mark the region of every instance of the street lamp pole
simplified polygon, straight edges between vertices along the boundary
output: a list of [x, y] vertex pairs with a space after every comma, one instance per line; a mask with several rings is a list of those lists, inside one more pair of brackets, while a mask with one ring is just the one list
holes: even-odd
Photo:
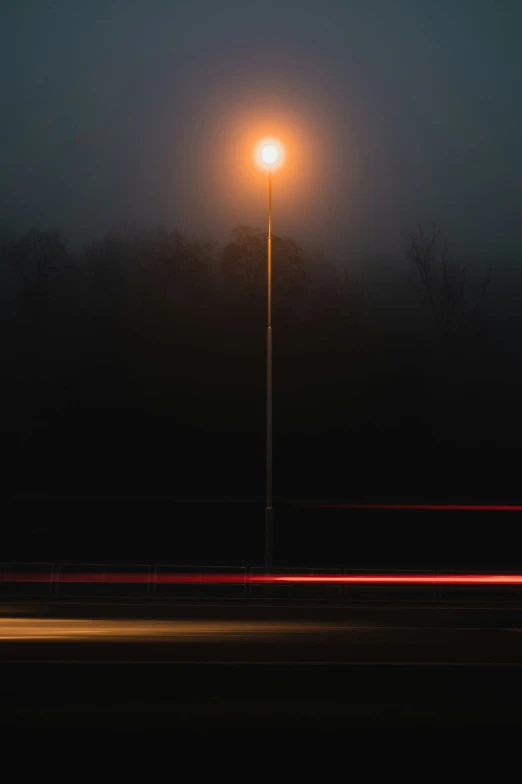
[[272, 171], [270, 166], [268, 172], [268, 228], [267, 251], [267, 354], [266, 377], [266, 495], [265, 518], [265, 573], [270, 574], [273, 567], [273, 556], [274, 532], [272, 498], [272, 322], [272, 238], [271, 234], [272, 212]]

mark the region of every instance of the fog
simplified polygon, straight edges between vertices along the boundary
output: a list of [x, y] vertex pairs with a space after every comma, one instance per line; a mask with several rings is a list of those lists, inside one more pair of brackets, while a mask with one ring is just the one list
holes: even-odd
[[145, 225], [163, 224], [224, 239], [235, 224], [265, 225], [265, 184], [261, 174], [253, 170], [251, 152], [256, 140], [268, 131], [287, 141], [288, 164], [276, 180], [274, 226], [282, 234], [359, 257], [402, 253], [408, 231], [420, 224], [442, 224], [454, 248], [461, 255], [511, 257], [521, 250], [517, 221], [522, 201], [520, 141], [522, 129], [522, 108], [517, 94], [522, 62], [519, 44], [522, 16], [519, 2], [400, 2], [286, 2], [262, 5], [246, 0], [216, 5], [212, 0], [90, 3], [13, 0], [1, 4], [2, 100], [0, 210], [4, 227], [59, 229], [76, 245], [130, 220]]

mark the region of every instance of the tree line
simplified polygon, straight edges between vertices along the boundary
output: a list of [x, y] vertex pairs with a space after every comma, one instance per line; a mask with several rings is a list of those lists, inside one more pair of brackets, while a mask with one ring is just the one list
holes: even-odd
[[[2, 335], [2, 428], [13, 459], [29, 471], [42, 464], [43, 456], [51, 468], [71, 464], [132, 467], [152, 471], [169, 463], [204, 460], [222, 470], [215, 444], [225, 442], [248, 474], [263, 459], [266, 279], [266, 232], [251, 226], [237, 226], [223, 245], [166, 229], [123, 229], [73, 252], [59, 233], [33, 230], [3, 240], [0, 248], [3, 280]], [[376, 327], [368, 301], [368, 282], [346, 258], [328, 267], [293, 238], [273, 237], [274, 427], [279, 436], [281, 453], [309, 439], [341, 440], [354, 455], [367, 444], [376, 448], [393, 433], [407, 443], [468, 439], [477, 415], [472, 404], [485, 405], [476, 395], [488, 349], [488, 274], [477, 278], [454, 259], [436, 227], [429, 233], [419, 229], [407, 239], [403, 262], [418, 282], [416, 297], [425, 318], [422, 335], [414, 321], [394, 348], [385, 330]]]

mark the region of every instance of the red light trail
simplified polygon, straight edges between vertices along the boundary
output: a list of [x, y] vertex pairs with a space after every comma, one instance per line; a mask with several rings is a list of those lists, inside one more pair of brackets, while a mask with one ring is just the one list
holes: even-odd
[[425, 575], [421, 574], [405, 575], [378, 574], [329, 575], [323, 574], [305, 575], [301, 574], [271, 575], [219, 574], [215, 573], [201, 574], [166, 573], [153, 575], [146, 573], [64, 573], [51, 576], [47, 574], [11, 572], [6, 572], [3, 579], [4, 582], [65, 584], [76, 583], [115, 584], [181, 584], [199, 585], [240, 584], [245, 585], [282, 584], [315, 584], [378, 585], [488, 585], [522, 585], [522, 574], [457, 574]]
[[303, 508], [324, 508], [361, 510], [365, 509], [372, 510], [387, 510], [448, 511], [522, 511], [522, 505], [490, 505], [484, 504], [480, 505], [474, 504], [382, 504], [372, 503], [368, 504], [346, 503], [333, 504], [329, 503], [311, 503], [299, 505]]

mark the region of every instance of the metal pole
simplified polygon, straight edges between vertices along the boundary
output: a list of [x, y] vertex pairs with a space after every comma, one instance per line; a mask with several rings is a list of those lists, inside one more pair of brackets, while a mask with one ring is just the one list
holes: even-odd
[[272, 495], [272, 326], [271, 322], [272, 312], [271, 302], [272, 292], [272, 247], [271, 225], [272, 219], [272, 172], [269, 168], [268, 177], [268, 231], [267, 254], [267, 340], [266, 397], [266, 495], [265, 518], [265, 573], [270, 574], [273, 567], [273, 541], [274, 537]]

